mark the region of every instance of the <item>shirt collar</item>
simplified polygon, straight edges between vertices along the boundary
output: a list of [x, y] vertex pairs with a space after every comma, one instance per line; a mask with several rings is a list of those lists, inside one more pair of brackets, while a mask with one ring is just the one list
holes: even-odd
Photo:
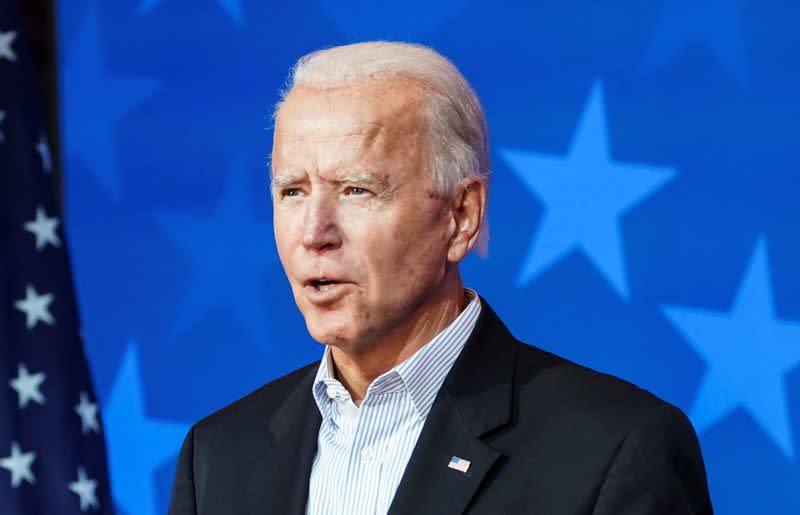
[[[465, 293], [469, 301], [467, 306], [451, 324], [441, 331], [409, 358], [377, 377], [369, 387], [365, 399], [371, 396], [404, 390], [408, 393], [419, 417], [426, 417], [443, 382], [474, 328], [481, 310], [481, 305], [478, 295], [473, 290], [465, 289]], [[345, 402], [350, 399], [349, 393], [340, 382], [333, 377], [331, 350], [327, 345], [312, 387], [312, 392], [323, 419], [331, 418], [334, 401]]]

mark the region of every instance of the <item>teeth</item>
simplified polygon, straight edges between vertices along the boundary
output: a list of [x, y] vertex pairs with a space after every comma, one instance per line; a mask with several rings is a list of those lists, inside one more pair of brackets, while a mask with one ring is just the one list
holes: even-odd
[[320, 291], [324, 291], [328, 290], [331, 286], [331, 284], [319, 284], [318, 286], [318, 290]]

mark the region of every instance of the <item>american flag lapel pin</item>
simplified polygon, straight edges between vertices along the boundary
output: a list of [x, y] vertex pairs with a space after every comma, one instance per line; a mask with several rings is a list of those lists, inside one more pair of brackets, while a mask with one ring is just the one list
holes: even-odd
[[455, 456], [453, 456], [450, 461], [448, 465], [449, 468], [459, 471], [463, 473], [466, 473], [471, 463], [471, 461]]

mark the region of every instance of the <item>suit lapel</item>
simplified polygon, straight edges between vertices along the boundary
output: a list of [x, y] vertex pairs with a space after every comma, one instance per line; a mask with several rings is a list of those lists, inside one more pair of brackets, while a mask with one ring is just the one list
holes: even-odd
[[[482, 298], [482, 313], [473, 333], [444, 383], [430, 412], [405, 471], [389, 511], [392, 514], [464, 513], [492, 467], [501, 465], [502, 454], [483, 441], [486, 435], [509, 424], [512, 417], [513, 376], [518, 343]], [[464, 472], [447, 467], [453, 457], [470, 461], [468, 469]]]
[[321, 417], [312, 396], [312, 385], [316, 372], [316, 367], [311, 367], [310, 371], [291, 392], [279, 409], [275, 411], [269, 423], [268, 432], [273, 444], [264, 454], [250, 465], [247, 477], [247, 485], [249, 513], [268, 514], [279, 513], [288, 515], [305, 513], [307, 500], [309, 479], [312, 465], [316, 453], [318, 433], [321, 421]]
[[[439, 392], [415, 447], [389, 511], [392, 514], [463, 513], [494, 466], [501, 466], [502, 455], [483, 440], [490, 433], [508, 425], [512, 416], [513, 373], [518, 343], [482, 299], [482, 313], [474, 331]], [[305, 514], [311, 468], [316, 451], [321, 417], [313, 399], [312, 386], [317, 367], [311, 367], [308, 373], [287, 396], [286, 400], [271, 418], [264, 439], [265, 446], [249, 467], [246, 481], [248, 514]], [[453, 456], [471, 462], [465, 473], [448, 467]]]

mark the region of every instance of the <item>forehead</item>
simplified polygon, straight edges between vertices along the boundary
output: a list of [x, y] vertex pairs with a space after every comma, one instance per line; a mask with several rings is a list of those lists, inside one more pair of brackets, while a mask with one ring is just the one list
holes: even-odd
[[323, 89], [297, 87], [288, 94], [276, 117], [273, 151], [273, 171], [292, 167], [325, 169], [335, 166], [335, 160], [345, 161], [347, 165], [357, 160], [373, 162], [384, 160], [413, 161], [421, 155], [428, 123], [424, 113], [427, 92], [419, 83], [401, 78], [379, 81], [364, 81], [343, 87]]
[[276, 128], [307, 129], [315, 130], [323, 128], [338, 131], [346, 130], [356, 125], [378, 124], [400, 128], [421, 121], [424, 106], [427, 99], [427, 89], [425, 85], [417, 80], [400, 76], [378, 80], [361, 80], [349, 85], [321, 89], [303, 86], [293, 88], [286, 97], [277, 114], [276, 121]]

